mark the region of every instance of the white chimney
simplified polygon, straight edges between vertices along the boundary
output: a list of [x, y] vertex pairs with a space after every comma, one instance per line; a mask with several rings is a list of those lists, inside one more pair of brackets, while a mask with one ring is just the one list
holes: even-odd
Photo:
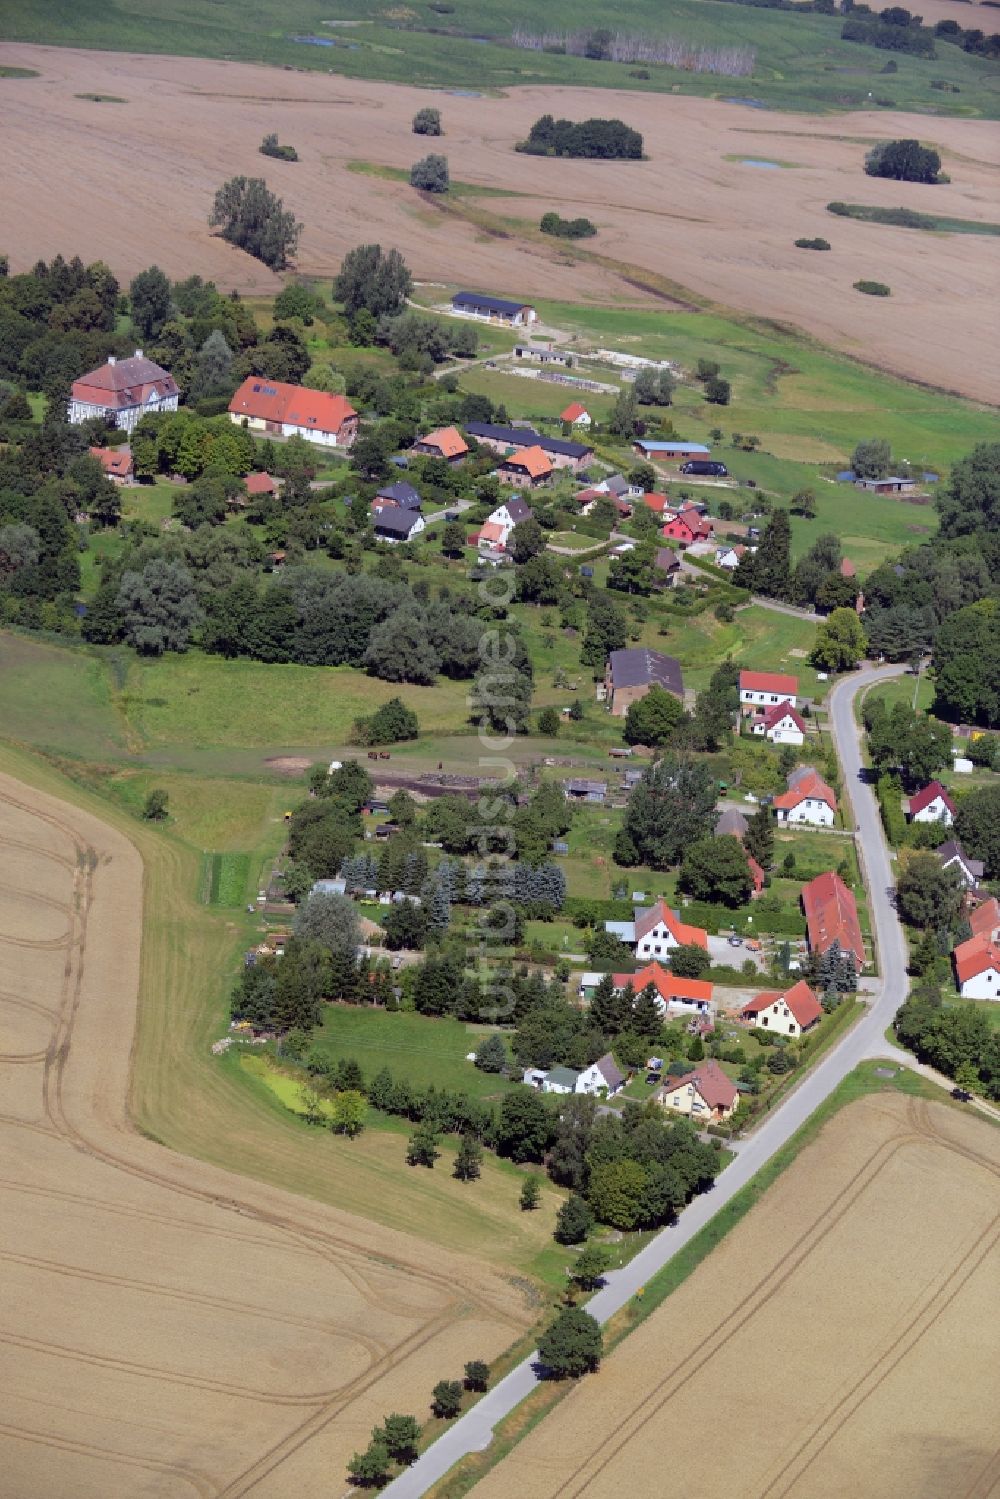
[[115, 356], [108, 356], [108, 361], [107, 361], [110, 366], [114, 366], [116, 362]]

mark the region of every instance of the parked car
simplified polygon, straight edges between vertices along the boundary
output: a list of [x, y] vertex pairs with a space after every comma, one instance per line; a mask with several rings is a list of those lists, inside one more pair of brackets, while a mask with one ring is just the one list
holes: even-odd
[[952, 1098], [960, 1102], [966, 1103], [971, 1101], [973, 1096], [971, 1092], [965, 1089], [958, 1087], [954, 1087], [951, 1092]]
[[709, 460], [688, 460], [680, 466], [680, 472], [689, 475], [699, 476], [726, 477], [729, 471], [723, 462]]
[[738, 935], [734, 934], [728, 938], [728, 944], [732, 947], [737, 948], [743, 946], [743, 938]]

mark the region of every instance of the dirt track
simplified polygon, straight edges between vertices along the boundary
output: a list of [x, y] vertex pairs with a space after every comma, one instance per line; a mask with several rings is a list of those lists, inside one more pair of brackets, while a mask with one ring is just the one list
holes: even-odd
[[739, 1226], [647, 1322], [473, 1490], [476, 1499], [621, 1499], [658, 1499], [673, 1492], [695, 1499], [943, 1499], [986, 1499], [1000, 1491], [998, 1332], [995, 1311], [1000, 1283], [1000, 1136], [988, 1124], [937, 1105], [894, 1095], [859, 1101], [837, 1115]]
[[[470, 99], [379, 83], [202, 60], [95, 53], [5, 44], [0, 61], [39, 69], [40, 78], [0, 81], [0, 119], [5, 145], [0, 184], [9, 226], [6, 245], [16, 269], [59, 251], [106, 260], [125, 277], [155, 260], [177, 278], [197, 271], [224, 286], [259, 292], [278, 285], [266, 269], [208, 234], [207, 216], [216, 187], [230, 174], [264, 174], [306, 225], [299, 257], [302, 271], [331, 275], [345, 250], [363, 239], [398, 244], [419, 278], [568, 300], [635, 303], [642, 295], [615, 275], [582, 262], [562, 262], [559, 246], [497, 238], [422, 204], [407, 185], [349, 172], [352, 159], [406, 168], [428, 147], [446, 151], [454, 179], [515, 190], [525, 196], [482, 200], [484, 208], [534, 224], [546, 209], [591, 216], [601, 232], [587, 246], [627, 266], [645, 267], [728, 306], [789, 322], [884, 367], [985, 400], [1000, 401], [1000, 339], [996, 315], [996, 239], [934, 234], [835, 219], [824, 208], [834, 198], [995, 221], [1000, 190], [1000, 136], [994, 123], [867, 112], [825, 117], [764, 112], [708, 100], [578, 89], [517, 89], [504, 98]], [[546, 109], [573, 117], [618, 114], [644, 132], [649, 161], [641, 163], [554, 162], [516, 155], [512, 145]], [[871, 139], [908, 135], [930, 140], [940, 148], [953, 184], [934, 188], [865, 178], [861, 160]], [[447, 132], [441, 143], [414, 138], [408, 126], [416, 107], [440, 104]], [[273, 130], [301, 152], [296, 165], [266, 160], [256, 150], [264, 133]], [[890, 283], [890, 299], [865, 298], [851, 288], [862, 277]], [[822, 235], [834, 245], [830, 254], [797, 250], [793, 240]], [[755, 168], [728, 156], [792, 162], [794, 169]], [[73, 97], [86, 91], [114, 95], [127, 102], [99, 104]]]
[[0, 774], [0, 1010], [4, 1027], [0, 1050], [0, 1264], [5, 1293], [0, 1304], [0, 1492], [14, 1499], [107, 1499], [141, 1494], [149, 1499], [232, 1499], [244, 1495], [322, 1499], [342, 1491], [345, 1461], [389, 1410], [423, 1410], [433, 1382], [471, 1356], [492, 1357], [512, 1340], [527, 1317], [515, 1292], [497, 1273], [400, 1234], [168, 1152], [130, 1129], [125, 1113], [139, 973], [143, 870], [134, 846], [92, 817]]

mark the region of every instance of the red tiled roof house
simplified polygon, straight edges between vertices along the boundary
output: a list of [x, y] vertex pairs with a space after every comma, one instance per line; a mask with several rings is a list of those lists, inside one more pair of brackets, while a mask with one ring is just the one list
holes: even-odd
[[800, 980], [785, 993], [765, 992], [758, 995], [741, 1009], [741, 1018], [761, 1028], [792, 1037], [797, 1037], [820, 1021], [823, 1013], [822, 1006], [805, 980]]
[[651, 983], [655, 989], [657, 1006], [661, 1014], [668, 1017], [699, 1015], [711, 1017], [713, 988], [710, 982], [677, 976], [657, 962], [652, 962], [633, 973], [617, 973], [612, 976], [616, 990], [623, 990], [630, 984], [637, 995]]
[[933, 780], [908, 800], [908, 813], [910, 822], [939, 822], [951, 826], [957, 810], [954, 802], [949, 794], [939, 781]]
[[866, 961], [864, 943], [858, 918], [855, 897], [836, 872], [826, 872], [818, 876], [803, 887], [801, 898], [806, 919], [808, 941], [811, 951], [821, 954], [827, 952], [836, 942], [842, 952], [853, 954], [858, 971], [862, 969]]
[[497, 470], [497, 476], [503, 482], [532, 488], [545, 483], [552, 477], [553, 465], [544, 451], [538, 446], [531, 446], [518, 453], [513, 453], [504, 458]]
[[805, 724], [798, 711], [786, 700], [754, 714], [751, 729], [752, 734], [765, 737], [770, 743], [802, 746], [805, 738]]
[[788, 790], [774, 798], [773, 805], [777, 821], [784, 824], [805, 823], [817, 826], [833, 826], [837, 809], [837, 801], [834, 793], [812, 767], [799, 767], [788, 776]]
[[107, 478], [117, 485], [130, 485], [134, 483], [134, 464], [130, 448], [127, 445], [115, 448], [93, 447], [89, 449], [90, 455], [98, 459]]
[[709, 1059], [684, 1076], [666, 1081], [655, 1096], [657, 1102], [671, 1113], [683, 1114], [694, 1119], [725, 1121], [734, 1113], [739, 1100], [738, 1090], [714, 1059]]
[[680, 511], [661, 528], [661, 535], [665, 538], [676, 540], [683, 548], [697, 541], [711, 540], [713, 528], [711, 520], [704, 516], [693, 506]]
[[418, 455], [439, 458], [451, 464], [460, 463], [469, 452], [468, 445], [455, 426], [437, 429], [418, 439], [412, 446], [410, 451]]
[[959, 989], [963, 998], [1000, 1001], [1000, 902], [993, 896], [968, 915], [973, 936], [956, 947], [953, 955]]
[[121, 359], [109, 356], [107, 363], [81, 376], [72, 383], [67, 419], [72, 424], [79, 424], [93, 417], [99, 417], [130, 433], [144, 415], [178, 410], [179, 389], [170, 374], [137, 350], [132, 357]]
[[590, 426], [592, 419], [586, 408], [580, 402], [573, 402], [559, 414], [561, 421], [580, 426]]
[[797, 707], [798, 684], [797, 677], [784, 674], [746, 670], [741, 670], [739, 676], [739, 696], [741, 707], [745, 712], [760, 707], [769, 707], [787, 701], [793, 709]]
[[233, 424], [246, 426], [249, 430], [284, 437], [298, 436], [319, 446], [347, 448], [353, 443], [358, 427], [358, 413], [343, 396], [250, 375], [235, 392], [228, 409]]

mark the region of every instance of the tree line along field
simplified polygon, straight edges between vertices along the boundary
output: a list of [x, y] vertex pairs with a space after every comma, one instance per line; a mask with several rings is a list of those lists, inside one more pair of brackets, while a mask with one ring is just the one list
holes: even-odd
[[[705, 1499], [720, 1499], [735, 1492], [830, 1499], [851, 1490], [899, 1499], [919, 1491], [977, 1493], [996, 1468], [991, 1413], [998, 1399], [994, 1331], [981, 1309], [996, 1269], [995, 1202], [1000, 1150], [989, 1123], [916, 1095], [887, 1091], [849, 1104], [828, 1120], [736, 1227], [604, 1362], [599, 1374], [574, 1391], [477, 1483], [445, 1482], [444, 1495], [470, 1491], [479, 1499], [522, 1493], [526, 1499], [607, 1499], [626, 1490], [638, 1499], [661, 1495], [663, 1479], [651, 1455], [669, 1449], [671, 1472]], [[734, 1398], [733, 1382], [779, 1393], [780, 1412], [767, 1412], [767, 1398]], [[705, 1414], [725, 1400], [725, 1419], [711, 1442], [705, 1442]], [[969, 1368], [980, 1370], [976, 1399], [968, 1397]]]
[[[459, 0], [445, 13], [424, 2], [404, 9], [372, 8], [363, 16], [342, 1], [325, 7], [312, 0], [291, 0], [276, 27], [273, 10], [260, 0], [239, 7], [234, 0], [221, 0], [208, 11], [188, 9], [174, 0], [154, 14], [135, 4], [121, 4], [112, 16], [91, 0], [67, 12], [54, 0], [42, 0], [27, 13], [11, 14], [3, 29], [7, 39], [134, 52], [168, 53], [253, 61], [440, 88], [457, 87], [493, 91], [520, 85], [569, 85], [721, 96], [748, 94], [770, 107], [819, 111], [864, 105], [873, 89], [900, 108], [996, 117], [997, 89], [989, 64], [952, 46], [939, 45], [937, 59], [906, 56], [893, 78], [882, 78], [886, 53], [840, 39], [842, 17], [768, 11], [703, 0], [672, 0], [667, 10], [649, 0], [631, 0], [611, 12], [594, 4], [581, 9], [563, 2], [547, 8], [542, 28], [536, 11], [520, 0], [486, 14], [469, 0]], [[757, 57], [751, 78], [731, 78], [662, 65], [646, 67], [648, 78], [636, 77], [635, 66], [504, 46], [516, 28], [557, 34], [604, 27], [657, 38], [676, 37], [693, 46], [716, 47], [722, 34], [728, 46], [751, 48]], [[937, 10], [963, 25], [993, 29], [986, 9], [938, 0]], [[943, 77], [959, 86], [960, 94], [931, 90], [931, 80]], [[319, 35], [320, 46], [294, 40]]]

